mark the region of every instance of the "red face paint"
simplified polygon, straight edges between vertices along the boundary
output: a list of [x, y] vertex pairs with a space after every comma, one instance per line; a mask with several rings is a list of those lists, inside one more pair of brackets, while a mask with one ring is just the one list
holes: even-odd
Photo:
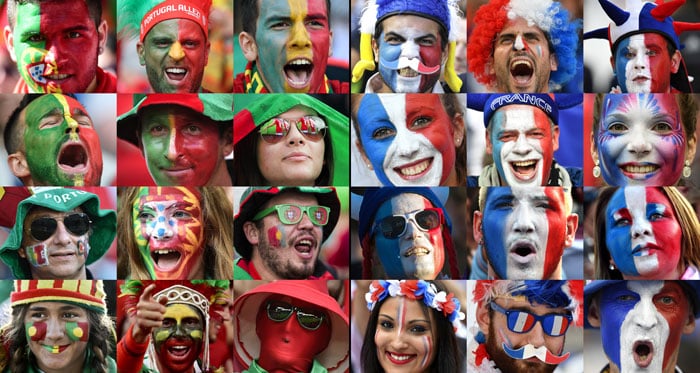
[[268, 229], [267, 234], [269, 244], [274, 247], [278, 247], [281, 245], [282, 241], [283, 234], [282, 231], [277, 227], [275, 226]]
[[30, 322], [25, 324], [25, 329], [28, 339], [35, 341], [39, 341], [44, 339], [46, 335], [47, 330], [47, 326], [46, 322], [40, 321], [35, 322]]
[[550, 203], [554, 208], [546, 209], [546, 215], [549, 227], [548, 231], [547, 246], [543, 274], [545, 279], [549, 277], [555, 270], [561, 261], [567, 232], [567, 223], [566, 219], [564, 190], [559, 187], [545, 187], [545, 193], [549, 199]]

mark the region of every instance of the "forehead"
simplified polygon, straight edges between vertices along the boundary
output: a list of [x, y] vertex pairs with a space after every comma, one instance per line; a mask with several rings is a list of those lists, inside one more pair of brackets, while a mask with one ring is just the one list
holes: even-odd
[[659, 203], [667, 205], [671, 205], [670, 201], [666, 195], [656, 188], [646, 188], [642, 186], [633, 186], [631, 187], [619, 188], [613, 195], [608, 206], [608, 213], [610, 214], [621, 207], [627, 207], [633, 210], [642, 209], [640, 210], [645, 211], [646, 204], [651, 203]]
[[650, 114], [655, 114], [659, 112], [665, 114], [669, 114], [675, 117], [680, 110], [674, 94], [645, 94], [641, 95], [635, 94], [624, 95], [616, 94], [606, 95], [603, 106], [604, 113], [615, 113], [630, 114], [634, 112], [646, 111]]
[[40, 302], [31, 303], [29, 307], [31, 309], [59, 310], [71, 309], [74, 310], [83, 310], [83, 308], [76, 305], [62, 302], [46, 301]]
[[314, 13], [319, 12], [328, 15], [327, 3], [326, 0], [258, 0], [259, 10], [259, 18], [271, 18], [282, 17], [299, 16], [313, 11]]
[[179, 303], [174, 303], [166, 306], [166, 311], [164, 315], [165, 318], [194, 318], [201, 319], [200, 313], [196, 310], [193, 306]]
[[395, 15], [387, 18], [382, 21], [383, 30], [385, 34], [391, 32], [402, 35], [419, 36], [431, 35], [436, 37], [440, 37], [440, 26], [437, 22], [427, 18], [413, 15]]
[[291, 192], [283, 192], [271, 198], [261, 209], [267, 208], [274, 205], [291, 203], [300, 205], [305, 206], [317, 205], [318, 201], [315, 195], [309, 193]]
[[316, 111], [308, 107], [302, 105], [298, 105], [293, 107], [287, 111], [277, 116], [278, 118], [287, 119], [297, 119], [306, 116], [313, 115], [317, 115]]
[[545, 33], [535, 24], [529, 25], [527, 20], [521, 17], [515, 17], [517, 18], [508, 21], [499, 34], [499, 35], [508, 34], [518, 34], [533, 33], [541, 36], [546, 37]]
[[[50, 0], [35, 3], [29, 2], [17, 3], [16, 8], [16, 26], [19, 30], [30, 29], [40, 26], [44, 29], [61, 29], [77, 27], [95, 27], [90, 16], [88, 6], [86, 0]], [[38, 20], [32, 20], [31, 17], [40, 17], [47, 18], [50, 14], [50, 21], [41, 22]]]
[[666, 48], [668, 43], [667, 39], [663, 36], [657, 33], [651, 32], [647, 33], [634, 34], [621, 40], [622, 45], [629, 47], [641, 47], [639, 46], [651, 47]]
[[148, 33], [145, 38], [147, 40], [155, 38], [166, 37], [185, 39], [189, 39], [198, 38], [203, 39], [205, 38], [204, 33], [200, 26], [194, 21], [187, 19], [169, 19], [160, 22], [153, 27]]
[[393, 197], [387, 201], [383, 202], [378, 211], [378, 217], [382, 211], [386, 214], [403, 214], [431, 207], [433, 207], [432, 203], [427, 199], [420, 195], [412, 193], [404, 193]]
[[33, 206], [27, 214], [26, 213], [25, 222], [31, 221], [31, 218], [38, 217], [60, 217], [76, 212], [83, 212], [82, 207], [77, 207], [71, 210], [65, 212], [61, 212], [38, 206]]
[[404, 306], [407, 314], [413, 317], [421, 316], [425, 317], [429, 317], [429, 313], [427, 307], [423, 303], [421, 299], [420, 301], [398, 296], [400, 297], [388, 297], [386, 301], [382, 305], [380, 309], [380, 313], [387, 313], [391, 317], [395, 316], [392, 311], [397, 309], [402, 306], [401, 304], [403, 300], [403, 308]]
[[506, 297], [497, 297], [498, 303], [506, 309], [515, 309], [527, 311], [537, 315], [542, 315], [555, 313], [558, 314], [564, 314], [569, 312], [566, 308], [560, 307], [551, 307], [545, 304], [532, 303], [524, 296], [510, 296]]
[[[536, 128], [547, 128], [551, 127], [549, 119], [545, 112], [531, 105], [507, 105], [497, 110], [493, 117], [492, 122], [504, 129], [520, 130]], [[499, 119], [494, 121], [493, 119]]]

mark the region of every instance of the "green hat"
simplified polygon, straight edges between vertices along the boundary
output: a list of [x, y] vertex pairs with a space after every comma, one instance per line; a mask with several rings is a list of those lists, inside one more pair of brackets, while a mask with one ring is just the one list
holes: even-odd
[[321, 101], [307, 94], [272, 94], [258, 94], [236, 95], [235, 102], [237, 112], [234, 118], [234, 153], [238, 143], [248, 136], [257, 134], [256, 129], [267, 121], [284, 113], [296, 106], [301, 105], [314, 110], [324, 119], [328, 128], [327, 135], [330, 139], [334, 164], [329, 184], [339, 186], [349, 186], [349, 118]]
[[221, 126], [232, 126], [233, 114], [233, 94], [214, 94], [210, 93], [204, 94], [156, 94], [148, 95], [141, 100], [130, 110], [126, 113], [118, 117], [117, 135], [121, 139], [128, 141], [137, 146], [140, 147], [139, 139], [140, 123], [138, 116], [143, 108], [156, 105], [175, 105], [185, 107], [210, 119], [217, 122]]
[[98, 196], [92, 193], [81, 190], [65, 188], [56, 188], [39, 191], [20, 202], [17, 209], [16, 220], [8, 238], [0, 249], [0, 258], [12, 271], [15, 278], [20, 279], [31, 278], [31, 273], [27, 272], [21, 264], [18, 251], [22, 244], [24, 219], [32, 206], [38, 206], [60, 212], [67, 212], [79, 207], [91, 218], [91, 231], [89, 239], [90, 249], [85, 265], [90, 265], [104, 255], [115, 238], [116, 232], [116, 213], [112, 210], [103, 210], [99, 209], [100, 202]]
[[246, 260], [250, 260], [252, 253], [252, 247], [246, 238], [243, 229], [244, 223], [252, 220], [266, 202], [275, 196], [285, 191], [293, 191], [304, 193], [312, 194], [317, 198], [319, 205], [328, 207], [330, 208], [329, 221], [323, 228], [323, 236], [322, 241], [324, 241], [329, 237], [338, 221], [340, 213], [340, 202], [338, 198], [334, 187], [250, 187], [246, 189], [241, 198], [239, 211], [234, 220], [234, 245], [237, 252]]

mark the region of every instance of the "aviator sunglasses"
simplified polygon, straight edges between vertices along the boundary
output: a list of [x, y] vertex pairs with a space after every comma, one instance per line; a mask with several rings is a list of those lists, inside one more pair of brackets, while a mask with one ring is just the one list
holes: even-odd
[[418, 228], [424, 231], [429, 231], [437, 228], [443, 223], [443, 214], [441, 209], [437, 208], [427, 208], [419, 211], [406, 214], [389, 216], [380, 220], [375, 227], [375, 231], [377, 228], [383, 235], [386, 239], [395, 239], [400, 237], [405, 234], [408, 222], [412, 220], [416, 224]]
[[316, 311], [308, 311], [284, 302], [278, 301], [268, 301], [267, 306], [267, 314], [269, 319], [276, 322], [282, 322], [286, 320], [295, 312], [296, 312], [298, 323], [304, 328], [311, 331], [316, 330], [321, 326], [325, 316], [322, 312]]
[[509, 330], [515, 333], [521, 334], [529, 332], [539, 321], [545, 334], [554, 337], [563, 336], [566, 332], [572, 321], [572, 315], [567, 315], [555, 314], [537, 315], [521, 310], [507, 310], [492, 301], [490, 305], [492, 309], [505, 315], [507, 320], [507, 326]]
[[88, 232], [92, 223], [88, 215], [84, 213], [75, 213], [64, 216], [63, 219], [58, 219], [51, 217], [40, 217], [32, 221], [29, 228], [29, 231], [33, 238], [39, 241], [44, 241], [53, 235], [57, 229], [58, 225], [58, 221], [62, 221], [67, 230], [74, 235], [80, 236]]
[[290, 225], [299, 223], [302, 219], [304, 211], [306, 213], [312, 223], [317, 226], [324, 226], [328, 223], [330, 208], [323, 206], [313, 205], [315, 206], [302, 206], [294, 204], [277, 204], [261, 211], [253, 217], [252, 221], [257, 221], [268, 215], [276, 210], [279, 220], [284, 224]]
[[299, 132], [307, 139], [311, 141], [320, 141], [326, 134], [327, 126], [323, 119], [317, 116], [304, 116], [295, 120], [290, 120], [279, 118], [273, 118], [263, 124], [259, 130], [260, 135], [266, 143], [275, 144], [280, 142], [286, 137], [290, 130], [292, 125], [296, 126]]

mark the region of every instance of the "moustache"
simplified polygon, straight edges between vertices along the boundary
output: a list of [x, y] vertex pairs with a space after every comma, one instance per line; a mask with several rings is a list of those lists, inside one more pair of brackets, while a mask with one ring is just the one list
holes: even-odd
[[416, 58], [399, 57], [399, 60], [391, 60], [391, 61], [381, 58], [381, 64], [386, 67], [393, 70], [398, 70], [403, 68], [408, 67], [417, 72], [424, 75], [434, 74], [434, 73], [438, 72], [441, 66], [440, 65], [432, 66], [432, 67], [424, 65], [420, 59]]
[[526, 359], [534, 357], [547, 364], [553, 365], [557, 365], [567, 360], [570, 355], [570, 351], [562, 355], [556, 355], [551, 352], [544, 346], [536, 347], [530, 344], [525, 345], [517, 349], [512, 349], [505, 343], [502, 344], [504, 350], [511, 358], [518, 359]]

